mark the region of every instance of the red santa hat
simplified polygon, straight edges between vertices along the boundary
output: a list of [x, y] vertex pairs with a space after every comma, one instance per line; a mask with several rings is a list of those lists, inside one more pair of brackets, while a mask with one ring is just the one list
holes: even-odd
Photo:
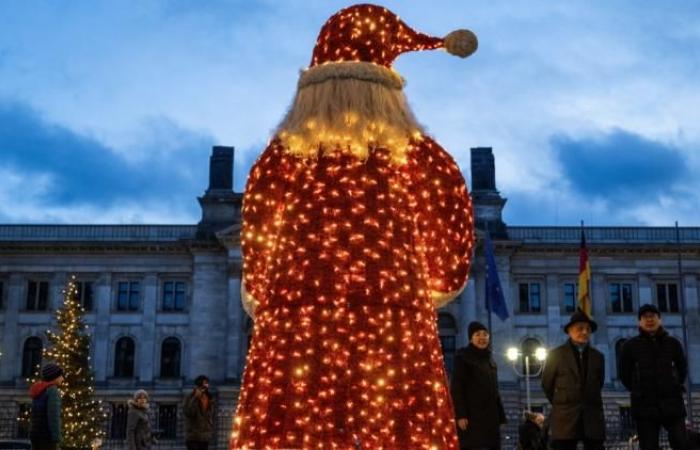
[[368, 4], [358, 4], [344, 9], [329, 18], [321, 30], [314, 49], [310, 67], [332, 62], [356, 61], [367, 62], [389, 67], [399, 55], [406, 52], [444, 48], [450, 53], [462, 57], [467, 57], [477, 49], [477, 38], [470, 30], [455, 30], [444, 38], [433, 37], [417, 31], [406, 24], [394, 13], [384, 7]]
[[410, 110], [402, 91], [405, 80], [390, 66], [399, 55], [406, 52], [444, 48], [450, 53], [462, 57], [471, 55], [477, 48], [477, 37], [469, 30], [455, 30], [443, 38], [434, 37], [419, 32], [410, 27], [395, 14], [384, 7], [367, 4], [359, 4], [341, 10], [329, 18], [322, 27], [314, 48], [310, 66], [301, 73], [295, 98], [287, 114], [277, 129], [276, 135], [289, 152], [301, 156], [313, 157], [321, 149], [325, 152], [346, 149], [363, 160], [371, 147], [391, 150], [393, 160], [402, 162], [410, 140], [419, 139], [423, 131]]

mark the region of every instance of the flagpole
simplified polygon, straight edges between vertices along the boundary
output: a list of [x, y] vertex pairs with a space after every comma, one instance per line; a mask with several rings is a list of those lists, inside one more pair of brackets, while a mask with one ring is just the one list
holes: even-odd
[[485, 276], [484, 280], [485, 286], [484, 293], [486, 297], [487, 312], [488, 314], [487, 320], [490, 338], [490, 344], [492, 349], [494, 348], [493, 341], [494, 343], [493, 337], [494, 335], [492, 327], [492, 310], [491, 297], [488, 292], [489, 288], [488, 275], [488, 266], [486, 246], [490, 240], [489, 225], [487, 220], [486, 223], [486, 238], [484, 243], [485, 271]]
[[[686, 306], [684, 280], [682, 270], [682, 260], [679, 225], [677, 220], [675, 223], [677, 255], [677, 268], [679, 280], [679, 284], [681, 308], [681, 313], [683, 337], [683, 341], [688, 369], [690, 369], [688, 339], [686, 316], [687, 311]], [[688, 416], [692, 425], [693, 419], [692, 396], [691, 392], [692, 384], [690, 376], [691, 371], [687, 369], [687, 381], [686, 398], [688, 410]]]

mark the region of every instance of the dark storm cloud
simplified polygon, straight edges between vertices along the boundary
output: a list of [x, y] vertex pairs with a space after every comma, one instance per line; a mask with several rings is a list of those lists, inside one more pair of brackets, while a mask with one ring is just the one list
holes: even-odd
[[160, 129], [165, 125], [177, 139], [175, 144], [159, 144], [157, 139], [147, 145], [152, 147], [142, 149], [144, 157], [135, 162], [129, 160], [94, 139], [79, 134], [64, 127], [47, 122], [31, 109], [20, 103], [0, 103], [0, 166], [11, 170], [26, 178], [41, 177], [51, 179], [50, 188], [44, 191], [40, 199], [43, 205], [53, 206], [92, 205], [103, 208], [125, 201], [160, 201], [194, 214], [197, 210], [195, 196], [200, 194], [207, 188], [208, 156], [211, 150], [212, 141], [210, 137], [181, 129], [167, 121], [160, 121]]
[[573, 190], [581, 195], [614, 202], [625, 202], [629, 204], [640, 204], [646, 202], [656, 202], [661, 196], [674, 194], [689, 177], [688, 161], [678, 149], [660, 142], [650, 140], [633, 133], [618, 129], [598, 138], [578, 138], [562, 135], [555, 135], [550, 141], [563, 170], [563, 175], [571, 184]]

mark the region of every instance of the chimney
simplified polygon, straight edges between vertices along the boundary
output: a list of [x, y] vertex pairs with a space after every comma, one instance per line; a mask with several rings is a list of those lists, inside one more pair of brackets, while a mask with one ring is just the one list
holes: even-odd
[[214, 146], [210, 159], [209, 182], [207, 193], [214, 191], [231, 191], [233, 186], [233, 170], [234, 148], [223, 146]]
[[502, 218], [502, 211], [507, 199], [502, 197], [496, 188], [495, 175], [495, 160], [491, 147], [476, 147], [471, 149], [471, 168], [472, 184], [471, 193], [474, 210], [476, 227], [484, 231], [488, 230], [493, 237], [500, 238], [507, 238], [507, 227]]
[[233, 192], [233, 176], [234, 148], [225, 146], [214, 146], [210, 157], [209, 176], [209, 185], [204, 196], [198, 198], [202, 211], [202, 218], [198, 225], [197, 236], [201, 239], [214, 239], [215, 233], [240, 222], [241, 205], [243, 194]]

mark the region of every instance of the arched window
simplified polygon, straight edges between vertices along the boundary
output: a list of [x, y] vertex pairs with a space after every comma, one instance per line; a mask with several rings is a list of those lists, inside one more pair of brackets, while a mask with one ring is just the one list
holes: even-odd
[[164, 340], [161, 347], [161, 357], [160, 376], [163, 378], [175, 378], [180, 376], [181, 358], [181, 348], [180, 341], [174, 337], [169, 337]]
[[43, 344], [40, 338], [36, 337], [30, 337], [25, 341], [23, 349], [22, 370], [21, 377], [32, 377], [41, 365], [42, 357]]
[[521, 345], [521, 351], [523, 356], [522, 361], [522, 370], [524, 374], [526, 370], [525, 356], [529, 357], [528, 358], [529, 366], [529, 373], [533, 375], [537, 373], [541, 370], [542, 362], [538, 361], [535, 356], [535, 352], [538, 347], [542, 347], [541, 342], [535, 338], [526, 338]]
[[444, 312], [440, 312], [438, 315], [438, 327], [439, 337], [443, 354], [445, 369], [448, 375], [451, 375], [453, 368], [456, 349], [456, 343], [457, 327], [455, 319], [451, 314]]
[[122, 378], [129, 378], [134, 376], [134, 367], [135, 345], [133, 339], [126, 337], [122, 337], [117, 342], [115, 346], [115, 353], [114, 376]]
[[620, 365], [622, 350], [623, 346], [627, 340], [623, 338], [618, 340], [615, 345], [615, 357], [616, 367], [615, 378], [620, 378], [618, 377], [620, 366]]

